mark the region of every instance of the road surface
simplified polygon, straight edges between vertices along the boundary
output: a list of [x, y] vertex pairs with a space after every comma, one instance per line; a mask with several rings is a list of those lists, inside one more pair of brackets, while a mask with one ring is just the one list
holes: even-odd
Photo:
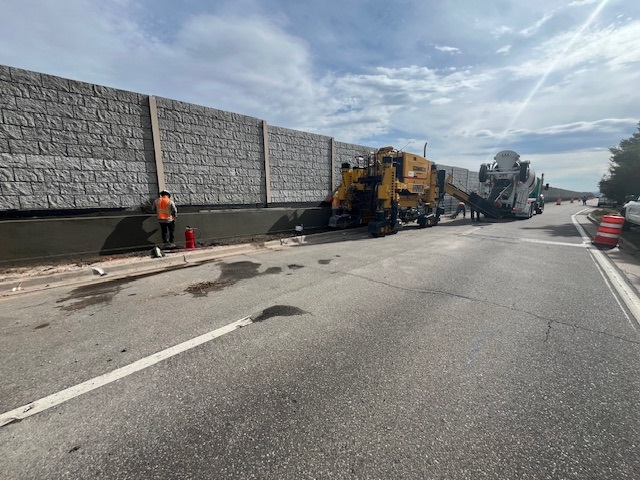
[[[347, 478], [526, 478], [609, 479], [640, 478], [640, 376], [640, 339], [634, 311], [637, 293], [605, 255], [591, 249], [573, 220], [585, 222], [584, 206], [552, 205], [531, 220], [473, 222], [459, 218], [428, 229], [408, 228], [396, 235], [374, 239], [359, 231], [347, 231], [330, 238], [308, 236], [302, 244], [159, 274], [4, 298], [0, 303], [0, 410], [5, 425], [0, 428], [0, 479], [272, 478], [276, 479]], [[620, 280], [626, 284], [626, 294], [615, 289]]]

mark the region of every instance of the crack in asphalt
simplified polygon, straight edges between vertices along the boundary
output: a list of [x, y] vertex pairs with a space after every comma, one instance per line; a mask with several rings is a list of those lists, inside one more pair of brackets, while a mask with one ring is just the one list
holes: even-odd
[[480, 299], [456, 293], [430, 289], [424, 290], [405, 287], [392, 284], [360, 275], [348, 272], [339, 272], [351, 276], [359, 278], [378, 284], [404, 291], [418, 293], [438, 295], [459, 298], [475, 302], [479, 302], [485, 304], [509, 310], [514, 312], [527, 314], [539, 320], [548, 322], [548, 328], [544, 338], [546, 343], [551, 329], [551, 324], [557, 324], [577, 329], [582, 331], [604, 336], [632, 344], [640, 345], [640, 341], [626, 338], [611, 334], [604, 331], [599, 331], [562, 321], [545, 317], [525, 310], [489, 301], [485, 299]]
[[551, 319], [548, 323], [546, 333], [545, 331], [545, 336], [544, 343], [546, 343], [548, 341], [551, 329], [552, 322]]

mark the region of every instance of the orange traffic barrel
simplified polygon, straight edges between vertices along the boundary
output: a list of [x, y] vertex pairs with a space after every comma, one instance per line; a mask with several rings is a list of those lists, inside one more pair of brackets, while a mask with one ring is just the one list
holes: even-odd
[[625, 217], [620, 215], [604, 215], [600, 224], [593, 242], [595, 245], [612, 248], [617, 246], [619, 237], [620, 236], [625, 219]]
[[557, 205], [561, 205], [561, 199], [562, 198], [558, 197], [556, 203]]

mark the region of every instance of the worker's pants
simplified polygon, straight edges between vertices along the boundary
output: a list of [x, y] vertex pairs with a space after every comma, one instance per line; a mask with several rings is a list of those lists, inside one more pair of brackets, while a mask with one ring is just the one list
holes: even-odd
[[165, 244], [174, 242], [175, 224], [175, 220], [170, 222], [160, 222], [160, 224], [162, 235], [162, 239]]

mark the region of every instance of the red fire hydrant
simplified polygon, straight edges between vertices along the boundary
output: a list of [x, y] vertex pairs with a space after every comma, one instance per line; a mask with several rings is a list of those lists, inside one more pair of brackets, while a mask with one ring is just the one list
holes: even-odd
[[191, 227], [187, 226], [185, 232], [185, 241], [186, 249], [194, 249], [195, 247], [195, 236], [194, 231]]

